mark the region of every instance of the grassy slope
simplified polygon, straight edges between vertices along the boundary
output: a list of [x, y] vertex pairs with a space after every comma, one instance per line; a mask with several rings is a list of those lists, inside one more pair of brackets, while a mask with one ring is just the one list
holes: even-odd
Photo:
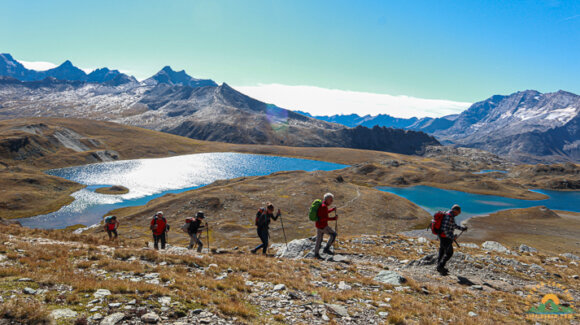
[[[566, 270], [546, 261], [548, 256], [542, 253], [517, 257], [491, 252], [490, 259], [478, 249], [462, 248], [461, 252], [477, 258], [475, 262], [452, 260], [449, 266], [480, 264], [480, 258], [488, 260], [486, 267], [474, 272], [453, 268], [453, 274], [466, 276], [478, 284], [491, 282], [480, 291], [457, 283], [457, 276], [443, 277], [433, 274], [433, 266], [398, 270], [409, 280], [402, 291], [374, 281], [373, 277], [383, 268], [398, 269], [403, 265], [398, 261], [418, 259], [437, 250], [436, 242], [419, 243], [398, 235], [362, 237], [372, 244], [360, 244], [360, 239], [341, 239], [338, 250], [351, 258], [352, 264], [323, 262], [312, 260], [285, 260], [248, 254], [242, 250], [210, 255], [166, 253], [143, 249], [138, 241], [123, 240], [111, 245], [104, 240], [104, 236], [72, 235], [65, 231], [47, 231], [0, 225], [0, 254], [4, 266], [0, 271], [0, 294], [5, 303], [0, 306], [0, 319], [8, 315], [22, 322], [47, 319], [50, 309], [69, 308], [78, 312], [77, 319], [94, 315], [87, 303], [95, 298], [91, 295], [98, 289], [109, 289], [113, 294], [95, 305], [106, 306], [99, 313], [106, 315], [121, 310], [129, 317], [138, 318], [142, 310], [153, 310], [175, 321], [196, 307], [209, 311], [230, 322], [234, 316], [240, 324], [271, 324], [284, 323], [288, 316], [269, 313], [273, 310], [258, 304], [285, 298], [291, 291], [300, 297], [293, 301], [294, 306], [322, 306], [327, 302], [345, 306], [351, 314], [369, 314], [379, 320], [378, 312], [388, 312], [385, 322], [396, 324], [431, 324], [445, 322], [459, 324], [499, 324], [524, 322], [527, 303], [537, 303], [542, 296], [538, 295], [529, 300], [518, 295], [517, 290], [528, 293], [533, 285], [550, 278], [552, 273], [561, 274], [557, 282], [568, 288], [577, 288], [577, 280], [572, 278], [580, 269], [566, 260], [558, 262], [568, 264]], [[500, 257], [525, 263], [541, 265], [545, 270], [535, 278], [524, 272], [493, 261]], [[306, 309], [299, 314], [290, 314], [308, 324], [320, 320], [320, 316]], [[287, 288], [265, 299], [256, 297], [279, 282]], [[159, 285], [130, 279], [151, 273], [159, 273]], [[172, 307], [165, 313], [158, 302], [160, 296], [172, 297]], [[120, 302], [124, 308], [134, 298], [137, 304], [130, 310], [109, 308], [107, 303]], [[24, 287], [47, 290], [34, 296], [21, 294]], [[327, 313], [334, 323], [345, 323], [346, 319]], [[341, 280], [353, 288], [346, 290], [336, 289]], [[251, 283], [264, 283], [264, 287], [250, 286], [247, 281]], [[229, 275], [221, 281], [215, 278], [224, 273]], [[479, 317], [469, 317], [468, 311], [475, 311]], [[314, 282], [325, 281], [325, 286], [317, 286]], [[563, 320], [554, 324], [567, 324], [569, 320]], [[74, 318], [59, 323], [72, 323]], [[21, 283], [20, 278], [31, 279]], [[363, 253], [365, 258], [356, 258]]]
[[498, 241], [508, 246], [515, 247], [524, 244], [556, 254], [567, 252], [580, 255], [580, 214], [566, 211], [552, 211], [544, 207], [534, 207], [525, 209], [517, 209], [501, 211], [487, 216], [472, 218], [466, 222], [470, 230], [463, 235], [466, 240], [481, 242], [489, 240]]

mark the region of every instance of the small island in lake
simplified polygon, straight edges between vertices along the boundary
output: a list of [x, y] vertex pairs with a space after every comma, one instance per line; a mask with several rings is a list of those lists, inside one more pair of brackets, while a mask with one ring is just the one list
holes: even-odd
[[105, 194], [116, 195], [125, 194], [129, 192], [129, 189], [123, 186], [118, 185], [114, 185], [114, 186], [98, 188], [94, 191], [97, 193], [101, 194]]

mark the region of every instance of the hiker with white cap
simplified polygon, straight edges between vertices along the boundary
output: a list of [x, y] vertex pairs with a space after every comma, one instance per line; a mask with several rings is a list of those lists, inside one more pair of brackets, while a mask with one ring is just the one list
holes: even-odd
[[165, 249], [166, 241], [166, 234], [169, 230], [169, 226], [166, 220], [162, 211], [158, 211], [154, 216], [150, 224], [150, 230], [152, 231], [154, 242], [154, 247], [157, 251], [159, 248], [159, 242], [161, 242], [161, 249]]

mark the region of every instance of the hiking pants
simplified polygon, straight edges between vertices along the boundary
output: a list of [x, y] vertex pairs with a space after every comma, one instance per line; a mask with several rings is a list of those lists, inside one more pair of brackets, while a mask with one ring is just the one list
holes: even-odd
[[201, 237], [201, 233], [193, 233], [189, 234], [190, 238], [190, 242], [188, 248], [188, 249], [192, 249], [195, 244], [197, 244], [197, 251], [198, 253], [202, 251], [203, 244], [199, 237]]
[[258, 251], [261, 247], [263, 250], [263, 254], [266, 254], [268, 247], [268, 243], [269, 231], [267, 227], [258, 227], [257, 229], [257, 233], [259, 237], [262, 242], [262, 244], [258, 245], [254, 250], [254, 251]]
[[326, 228], [321, 229], [317, 228], [317, 232], [316, 243], [314, 252], [315, 254], [319, 254], [319, 252], [323, 238], [323, 235], [326, 234], [330, 235], [330, 237], [326, 245], [325, 250], [328, 250], [332, 245], [337, 235], [337, 234], [333, 229], [328, 226], [324, 227]]
[[166, 241], [166, 234], [164, 231], [162, 234], [158, 235], [153, 234], [154, 242], [154, 247], [155, 249], [159, 249], [158, 243], [161, 242], [161, 249], [165, 249]]
[[449, 238], [439, 237], [440, 243], [439, 253], [438, 258], [438, 266], [443, 267], [444, 267], [448, 260], [452, 257], [453, 253], [453, 240]]
[[[109, 239], [111, 239], [115, 238], [116, 239], [118, 237], [117, 230], [115, 229], [111, 230], [107, 230], [107, 233], [109, 237]], [[113, 236], [114, 234], [114, 237]]]

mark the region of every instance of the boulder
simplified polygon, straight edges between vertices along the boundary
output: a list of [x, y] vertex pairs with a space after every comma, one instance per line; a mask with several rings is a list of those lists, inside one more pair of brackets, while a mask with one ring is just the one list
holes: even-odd
[[328, 311], [332, 313], [341, 317], [349, 317], [349, 315], [347, 309], [343, 306], [335, 304], [326, 304], [325, 306], [327, 307]]
[[50, 314], [51, 317], [56, 320], [66, 318], [72, 318], [76, 317], [78, 313], [72, 310], [67, 308], [68, 309], [57, 309], [53, 310]]
[[307, 254], [314, 249], [315, 243], [306, 237], [305, 239], [298, 239], [290, 241], [287, 246], [281, 246], [276, 254], [277, 257], [292, 258], [292, 259], [303, 258]]
[[278, 284], [274, 286], [273, 290], [276, 291], [281, 291], [286, 289], [286, 286], [283, 284]]
[[537, 249], [534, 248], [526, 245], [525, 244], [521, 244], [518, 249], [520, 253], [536, 253], [538, 252]]
[[569, 253], [563, 253], [565, 254], [561, 254], [561, 256], [572, 260], [580, 260], [580, 257], [576, 255]]
[[406, 280], [403, 276], [398, 273], [394, 271], [381, 271], [374, 279], [375, 281], [387, 284], [396, 285], [400, 285], [406, 282]]
[[92, 295], [96, 298], [103, 298], [103, 297], [111, 295], [111, 292], [109, 290], [105, 289], [99, 289]]
[[100, 325], [114, 325], [118, 323], [122, 320], [124, 319], [125, 315], [124, 313], [119, 312], [106, 316], [100, 323]]
[[153, 312], [149, 312], [151, 313], [147, 313], [141, 316], [141, 321], [145, 323], [151, 324], [155, 324], [159, 322], [161, 320], [160, 316]]
[[505, 247], [499, 243], [494, 241], [487, 241], [482, 244], [482, 248], [487, 250], [494, 251], [502, 253], [509, 253], [510, 251]]

